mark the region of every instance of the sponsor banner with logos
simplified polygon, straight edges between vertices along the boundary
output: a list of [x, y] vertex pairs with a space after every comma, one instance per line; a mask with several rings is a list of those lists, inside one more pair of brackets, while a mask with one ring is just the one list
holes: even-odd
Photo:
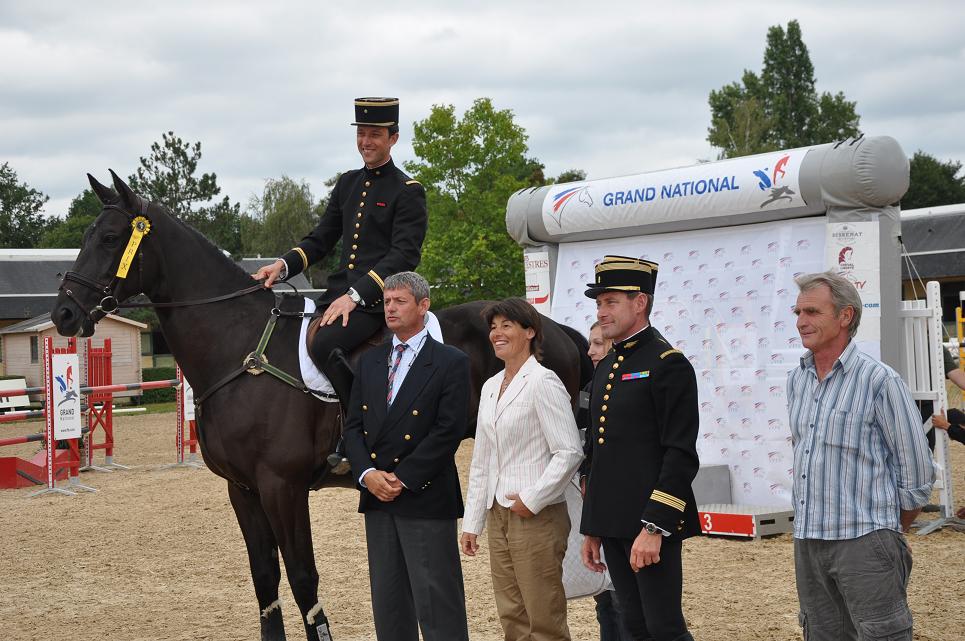
[[548, 233], [569, 233], [636, 226], [679, 218], [685, 210], [689, 217], [722, 217], [742, 213], [802, 207], [806, 205], [800, 193], [799, 180], [800, 165], [810, 148], [799, 149], [629, 176], [576, 183], [567, 183], [549, 189], [543, 203], [543, 221]]
[[53, 397], [48, 405], [47, 411], [52, 412], [54, 423], [54, 437], [59, 440], [80, 438], [82, 434], [82, 425], [79, 371], [79, 362], [77, 354], [53, 354], [52, 359]]
[[792, 311], [798, 292], [794, 280], [797, 275], [824, 270], [825, 217], [618, 239], [560, 244], [552, 317], [585, 333], [596, 317], [594, 300], [585, 297], [586, 283], [593, 282], [595, 265], [606, 253], [646, 258], [660, 264], [651, 323], [692, 362], [698, 381], [701, 425], [698, 446], [701, 463], [730, 465], [734, 503], [790, 506], [792, 456], [786, 404], [786, 375], [804, 353]]
[[526, 290], [526, 299], [541, 313], [548, 316], [551, 314], [550, 281], [550, 255], [548, 251], [528, 251], [523, 254]]
[[825, 251], [825, 265], [827, 269], [837, 272], [853, 283], [860, 295], [863, 303], [862, 318], [855, 338], [862, 350], [880, 359], [880, 328], [881, 306], [880, 271], [879, 224], [875, 221], [869, 222], [828, 223], [827, 227]]

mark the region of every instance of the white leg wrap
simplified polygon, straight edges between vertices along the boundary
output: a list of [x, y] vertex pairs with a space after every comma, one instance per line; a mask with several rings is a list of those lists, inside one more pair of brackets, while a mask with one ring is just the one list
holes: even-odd
[[269, 614], [274, 610], [280, 610], [281, 605], [280, 604], [280, 600], [276, 600], [263, 610], [261, 614], [261, 618], [268, 618]]
[[319, 602], [310, 610], [306, 616], [306, 621], [309, 625], [313, 625], [315, 622], [315, 617], [323, 610], [321, 602]]

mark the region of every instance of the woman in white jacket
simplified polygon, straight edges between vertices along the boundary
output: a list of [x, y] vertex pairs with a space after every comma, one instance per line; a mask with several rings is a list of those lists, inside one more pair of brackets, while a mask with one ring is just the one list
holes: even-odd
[[506, 640], [527, 639], [538, 641], [570, 640], [561, 570], [570, 525], [563, 493], [583, 457], [569, 395], [556, 374], [538, 363], [542, 333], [539, 313], [524, 299], [511, 298], [490, 305], [484, 312], [495, 354], [504, 362], [506, 368], [487, 381], [482, 388], [460, 547], [466, 555], [474, 557], [478, 548], [477, 538], [487, 524], [491, 570], [496, 604]]

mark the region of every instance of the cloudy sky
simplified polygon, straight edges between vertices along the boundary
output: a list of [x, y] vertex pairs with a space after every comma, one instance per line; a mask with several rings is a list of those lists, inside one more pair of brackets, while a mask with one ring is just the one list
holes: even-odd
[[404, 3], [322, 1], [0, 2], [0, 163], [9, 161], [22, 180], [52, 197], [46, 212], [61, 216], [72, 198], [86, 187], [86, 171], [106, 180], [108, 166], [126, 177], [153, 143], [170, 129], [187, 141], [202, 141], [202, 171], [216, 172], [224, 194], [245, 204], [267, 179], [284, 175], [308, 180], [317, 196], [324, 191], [323, 181], [340, 170], [361, 166], [350, 127], [354, 96], [389, 95], [402, 98], [403, 135], [393, 154], [398, 162], [411, 159], [411, 122], [424, 118], [433, 104], [454, 104], [460, 114], [476, 97], [491, 97], [498, 108], [510, 108], [529, 135], [530, 155], [545, 163], [549, 175], [580, 167], [593, 179], [690, 164], [717, 156], [706, 140], [709, 91], [739, 79], [744, 68], [760, 71], [767, 27], [798, 19], [815, 68], [819, 91], [842, 92], [856, 102], [864, 133], [895, 136], [909, 156], [920, 148], [942, 159], [965, 160], [965, 3], [889, 1], [685, 2], [473, 2], [433, 1]]

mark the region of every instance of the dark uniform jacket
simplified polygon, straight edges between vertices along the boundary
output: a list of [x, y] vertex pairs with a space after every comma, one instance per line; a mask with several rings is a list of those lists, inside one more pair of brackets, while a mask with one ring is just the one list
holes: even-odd
[[596, 368], [591, 392], [589, 429], [592, 433], [587, 486], [580, 529], [583, 534], [611, 538], [633, 539], [641, 532], [641, 521], [649, 521], [679, 539], [699, 534], [700, 530], [692, 485], [699, 467], [696, 445], [699, 423], [697, 387], [693, 367], [682, 353], [674, 349], [650, 327], [617, 344]]
[[281, 257], [288, 265], [288, 277], [298, 274], [325, 256], [342, 238], [342, 251], [337, 271], [329, 274], [326, 291], [319, 300], [319, 306], [325, 306], [354, 287], [365, 303], [361, 311], [382, 314], [383, 279], [398, 272], [414, 270], [420, 261], [422, 244], [427, 230], [427, 214], [424, 188], [396, 167], [391, 160], [376, 169], [351, 170], [341, 175], [332, 191], [328, 205], [318, 225], [291, 250]]
[[360, 512], [376, 509], [407, 517], [453, 519], [463, 516], [462, 495], [454, 457], [466, 430], [469, 395], [469, 358], [461, 351], [427, 337], [396, 395], [391, 407], [387, 409], [388, 361], [392, 348], [391, 340], [363, 353], [354, 382], [344, 434], [346, 453], [356, 480], [368, 467], [395, 473], [406, 487], [394, 501], [382, 502], [361, 485]]

